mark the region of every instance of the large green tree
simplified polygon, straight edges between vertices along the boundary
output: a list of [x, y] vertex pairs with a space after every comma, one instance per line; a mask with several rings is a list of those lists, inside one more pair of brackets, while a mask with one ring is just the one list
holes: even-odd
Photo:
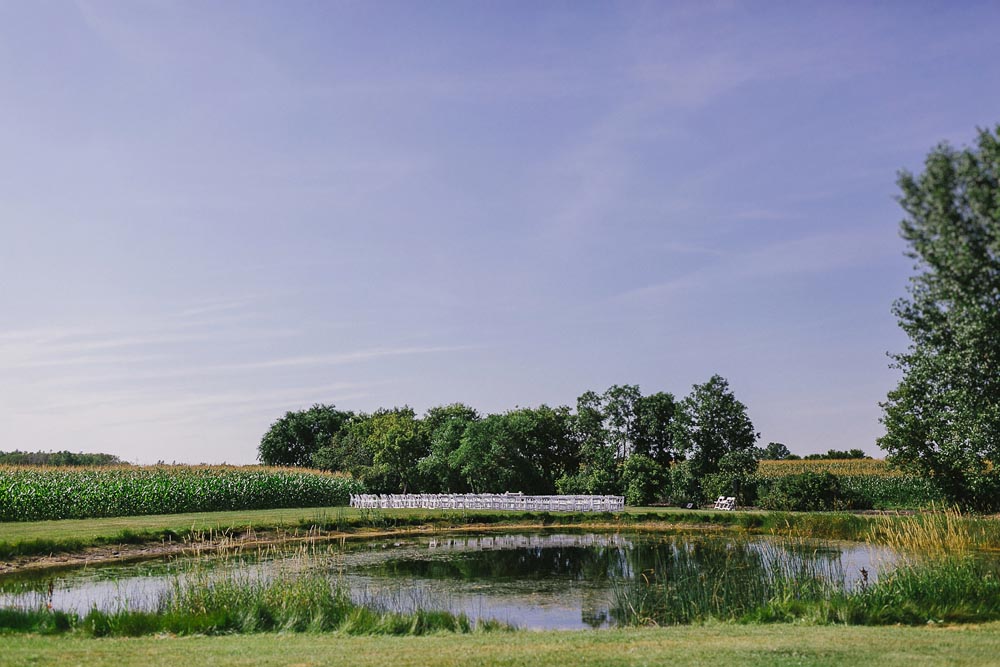
[[1000, 326], [1000, 130], [979, 130], [976, 146], [960, 150], [941, 144], [927, 156], [922, 174], [901, 172], [899, 201], [905, 213], [900, 232], [909, 247], [906, 255], [915, 261], [916, 273], [910, 280], [906, 296], [894, 303], [893, 311], [911, 341], [907, 351], [892, 356], [904, 376], [882, 405], [886, 433], [878, 442], [897, 463], [926, 474], [950, 500], [969, 508], [991, 510], [1000, 507]]
[[425, 483], [427, 492], [449, 492], [454, 493], [467, 492], [469, 487], [459, 470], [451, 464], [451, 458], [461, 445], [462, 439], [469, 425], [479, 420], [479, 414], [475, 409], [460, 403], [450, 405], [434, 407], [428, 410], [421, 421], [421, 426], [429, 443], [429, 453], [418, 461], [417, 466]]
[[354, 438], [363, 451], [370, 453], [370, 467], [357, 471], [369, 490], [380, 493], [407, 492], [418, 492], [423, 490], [421, 475], [417, 462], [428, 455], [430, 448], [427, 436], [412, 408], [407, 407], [388, 409], [381, 409], [351, 427]]
[[747, 414], [746, 406], [735, 398], [726, 379], [715, 374], [706, 383], [694, 386], [692, 391], [678, 406], [677, 414], [673, 424], [674, 441], [686, 458], [684, 466], [695, 486], [684, 491], [691, 495], [701, 495], [701, 482], [706, 476], [720, 473], [720, 463], [726, 462], [726, 474], [741, 479], [748, 477], [756, 468], [757, 451], [755, 445], [759, 436]]
[[575, 494], [607, 494], [618, 493], [620, 489], [620, 475], [613, 447], [610, 443], [609, 431], [605, 423], [604, 397], [593, 391], [586, 391], [578, 398], [576, 413], [570, 416], [568, 424], [571, 442], [575, 449], [578, 466], [576, 470], [568, 468], [566, 474], [557, 480], [557, 489], [560, 493]]
[[258, 458], [264, 465], [297, 466], [309, 466], [316, 451], [330, 443], [352, 417], [352, 413], [338, 410], [332, 405], [317, 404], [306, 410], [290, 411], [272, 424], [262, 438], [258, 448]]
[[462, 437], [460, 447], [450, 455], [450, 463], [461, 475], [468, 487], [475, 492], [491, 492], [520, 491], [531, 494], [548, 494], [556, 490], [555, 481], [577, 465], [569, 428], [569, 409], [564, 407], [553, 408], [543, 405], [537, 408], [521, 408], [501, 414], [494, 414], [469, 424]]

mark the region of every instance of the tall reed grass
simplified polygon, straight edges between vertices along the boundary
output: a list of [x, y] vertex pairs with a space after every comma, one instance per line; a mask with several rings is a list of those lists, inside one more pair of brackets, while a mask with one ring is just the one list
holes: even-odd
[[778, 543], [755, 541], [742, 535], [728, 538], [711, 538], [687, 544], [678, 544], [664, 556], [661, 550], [651, 568], [616, 586], [612, 615], [619, 624], [661, 625], [704, 622], [710, 619], [726, 621], [739, 620], [775, 602], [813, 602], [825, 599], [846, 587], [844, 572], [838, 561], [812, 554], [810, 544], [804, 541]]
[[[465, 615], [434, 609], [400, 610], [385, 604], [360, 604], [354, 601], [337, 576], [319, 567], [320, 560], [315, 552], [303, 550], [294, 558], [282, 560], [277, 568], [265, 570], [254, 566], [254, 562], [213, 563], [197, 560], [176, 573], [168, 590], [161, 594], [150, 611], [125, 607], [112, 610], [94, 608], [82, 615], [44, 609], [0, 609], [0, 630], [53, 633], [73, 631], [88, 636], [136, 636], [160, 633], [209, 635], [266, 632], [342, 632], [347, 634], [418, 635], [441, 632], [486, 632], [509, 629], [506, 625], [491, 620], [473, 621]], [[240, 560], [238, 553], [229, 558]]]
[[702, 547], [674, 550], [673, 555], [616, 590], [614, 615], [621, 624], [669, 624], [702, 622], [710, 620], [749, 622], [806, 621], [817, 623], [878, 624], [922, 624], [930, 622], [980, 622], [1000, 619], [1000, 562], [978, 548], [983, 544], [995, 544], [997, 527], [989, 520], [972, 520], [951, 509], [882, 523], [870, 531], [869, 543], [890, 546], [899, 556], [893, 562], [880, 564], [877, 577], [865, 578], [855, 585], [849, 585], [838, 562], [794, 553], [789, 544], [759, 548], [740, 536], [705, 543]]

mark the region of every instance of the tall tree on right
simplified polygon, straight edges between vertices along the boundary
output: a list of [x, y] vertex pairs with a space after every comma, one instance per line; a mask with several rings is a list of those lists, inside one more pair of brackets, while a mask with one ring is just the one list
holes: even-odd
[[942, 143], [928, 155], [921, 175], [901, 172], [898, 181], [901, 193], [898, 199], [905, 213], [900, 232], [909, 247], [906, 255], [915, 260], [915, 271], [905, 297], [894, 303], [893, 311], [910, 340], [908, 351], [893, 355], [894, 366], [903, 372], [902, 380], [881, 405], [886, 433], [878, 442], [898, 464], [925, 474], [951, 501], [969, 509], [994, 510], [1000, 507], [1000, 247], [1000, 125], [993, 131], [980, 129], [975, 147], [958, 150]]

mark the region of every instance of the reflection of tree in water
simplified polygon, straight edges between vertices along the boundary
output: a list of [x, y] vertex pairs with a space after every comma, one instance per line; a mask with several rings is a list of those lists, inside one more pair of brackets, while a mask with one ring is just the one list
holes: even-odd
[[593, 629], [598, 629], [608, 624], [609, 612], [606, 601], [602, 600], [600, 606], [588, 605], [586, 599], [581, 609], [581, 621]]
[[[626, 538], [608, 535], [504, 536], [444, 540], [432, 543], [427, 551], [398, 557], [362, 568], [369, 573], [387, 578], [430, 579], [485, 583], [530, 582], [558, 581], [580, 601], [580, 621], [592, 627], [652, 620], [658, 623], [688, 622], [709, 616], [736, 618], [780, 593], [796, 596], [815, 596], [840, 570], [840, 551], [827, 545], [782, 544], [729, 536], [688, 536], [633, 536]], [[585, 582], [590, 585], [576, 586], [569, 582]]]
[[598, 581], [623, 575], [626, 566], [621, 548], [605, 546], [566, 546], [534, 546], [512, 549], [454, 552], [441, 557], [393, 559], [367, 567], [366, 571], [387, 577], [406, 576], [431, 579], [476, 580], [499, 581], [553, 579]]

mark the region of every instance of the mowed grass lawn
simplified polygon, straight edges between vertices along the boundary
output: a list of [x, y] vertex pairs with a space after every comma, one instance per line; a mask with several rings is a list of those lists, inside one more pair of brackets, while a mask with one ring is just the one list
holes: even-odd
[[297, 527], [302, 520], [334, 519], [341, 513], [350, 516], [358, 516], [358, 510], [341, 507], [325, 508], [301, 508], [266, 510], [247, 510], [120, 517], [0, 523], [0, 541], [19, 541], [37, 539], [89, 539], [114, 536], [126, 530], [136, 532], [156, 532], [169, 530], [177, 532], [193, 530], [200, 531], [244, 530], [249, 528]]
[[269, 634], [215, 637], [160, 637], [133, 639], [94, 639], [8, 635], [0, 637], [0, 666], [39, 665], [146, 667], [186, 664], [193, 659], [201, 664], [217, 666], [394, 666], [520, 665], [527, 666], [669, 665], [673, 667], [716, 665], [767, 666], [844, 666], [875, 665], [889, 667], [997, 665], [1000, 656], [1000, 622], [976, 626], [940, 627], [864, 627], [780, 625], [759, 626], [721, 625], [569, 632], [524, 632], [478, 635], [441, 635], [421, 637], [360, 637], [308, 634]]

